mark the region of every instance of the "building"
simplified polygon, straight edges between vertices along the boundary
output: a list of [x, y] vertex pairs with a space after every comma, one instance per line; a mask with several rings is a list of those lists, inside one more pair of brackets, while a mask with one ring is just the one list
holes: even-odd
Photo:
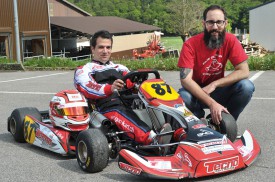
[[249, 25], [250, 37], [250, 41], [258, 43], [266, 49], [270, 51], [275, 51], [275, 35], [274, 37], [275, 27], [274, 21], [275, 13], [275, 1], [272, 1], [265, 4], [255, 7], [254, 8], [249, 10]]
[[[101, 17], [91, 16], [87, 16], [83, 17], [52, 17], [50, 18], [52, 34], [52, 48], [54, 53], [57, 53], [63, 50], [70, 53], [71, 57], [74, 57], [78, 50], [77, 43], [84, 39], [84, 47], [89, 45], [89, 40], [96, 31], [104, 29], [107, 30], [114, 35], [113, 40], [112, 58], [131, 58], [132, 56], [133, 49], [142, 49], [147, 46], [147, 42], [156, 30], [161, 30], [157, 27], [153, 26], [129, 20], [122, 18], [110, 16]], [[89, 48], [82, 50], [83, 54], [91, 53]]]
[[[159, 27], [149, 25], [117, 17], [95, 17], [65, 0], [17, 0], [18, 4], [18, 16], [21, 54], [21, 60], [25, 60], [32, 57], [49, 57], [54, 55], [57, 56], [66, 53], [66, 56], [72, 57], [90, 54], [89, 44], [89, 40], [96, 31], [104, 29], [109, 31], [114, 35], [113, 54], [112, 53], [113, 58], [131, 57], [133, 49], [141, 50], [147, 46], [147, 42], [154, 32], [155, 31], [160, 31]], [[16, 59], [16, 48], [14, 24], [13, 1], [11, 0], [0, 0], [0, 57], [6, 57], [10, 59]]]
[[[50, 30], [50, 26], [47, 1], [43, 0], [20, 0], [17, 2], [18, 12], [18, 19], [20, 40], [21, 60], [26, 57], [33, 56], [44, 56], [46, 57], [51, 56], [51, 45]], [[0, 57], [6, 57], [10, 59], [16, 59], [16, 49], [14, 17], [14, 8], [12, 0], [1, 0], [0, 3]]]

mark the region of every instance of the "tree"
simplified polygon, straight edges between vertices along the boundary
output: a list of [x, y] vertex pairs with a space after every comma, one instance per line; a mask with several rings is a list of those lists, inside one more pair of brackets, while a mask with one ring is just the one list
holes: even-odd
[[185, 41], [186, 34], [191, 35], [192, 35], [202, 30], [202, 13], [204, 9], [204, 5], [200, 2], [199, 1], [187, 0], [175, 0], [170, 2], [167, 8], [171, 15], [169, 20], [170, 24], [170, 30], [174, 32], [170, 33], [175, 33], [181, 36], [182, 40]]

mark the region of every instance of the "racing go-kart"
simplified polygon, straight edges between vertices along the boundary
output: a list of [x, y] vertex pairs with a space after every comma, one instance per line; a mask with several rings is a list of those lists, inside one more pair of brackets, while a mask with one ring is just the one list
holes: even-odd
[[[90, 104], [91, 115], [88, 129], [75, 132], [66, 131], [55, 127], [50, 123], [48, 118], [49, 114], [45, 111], [39, 111], [34, 108], [20, 108], [14, 110], [8, 120], [8, 129], [12, 134], [17, 142], [28, 142], [63, 155], [75, 154], [79, 165], [84, 171], [91, 172], [97, 172], [103, 170], [107, 165], [109, 157], [113, 159], [118, 158], [118, 164], [119, 168], [131, 174], [153, 178], [170, 179], [194, 178], [225, 173], [240, 169], [245, 168], [253, 163], [260, 153], [260, 146], [250, 131], [246, 130], [243, 135], [237, 138], [237, 125], [235, 120], [230, 114], [222, 113], [222, 120], [219, 126], [215, 125], [211, 120], [211, 116], [206, 120], [200, 120], [195, 116], [185, 107], [184, 102], [176, 91], [164, 81], [156, 70], [141, 70], [128, 73], [123, 79], [125, 82], [128, 78], [135, 84], [136, 94], [128, 94], [130, 90], [126, 88], [118, 92], [121, 102], [127, 105], [131, 102], [131, 106], [135, 113], [157, 133], [157, 143], [149, 145], [144, 145], [137, 143], [132, 139], [124, 131], [119, 131], [115, 125], [99, 112]], [[180, 140], [175, 139], [175, 131], [181, 127], [185, 133], [180, 138]]]

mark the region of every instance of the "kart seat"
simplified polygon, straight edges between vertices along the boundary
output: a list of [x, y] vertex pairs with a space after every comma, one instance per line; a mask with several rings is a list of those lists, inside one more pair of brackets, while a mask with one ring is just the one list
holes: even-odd
[[148, 111], [147, 113], [146, 109], [133, 109], [133, 110], [142, 121], [145, 122], [152, 130], [152, 123], [149, 116]]
[[[163, 113], [161, 111], [154, 109], [149, 109], [149, 113], [145, 110], [147, 109], [134, 109], [133, 111], [137, 114], [140, 119], [144, 122], [152, 129], [153, 129], [153, 125], [157, 131], [160, 131], [163, 125], [166, 123], [165, 120]], [[150, 117], [151, 115], [151, 119]]]

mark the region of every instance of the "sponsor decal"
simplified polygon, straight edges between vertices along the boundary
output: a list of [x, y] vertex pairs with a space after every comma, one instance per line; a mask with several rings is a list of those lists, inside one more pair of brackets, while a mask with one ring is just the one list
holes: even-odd
[[205, 128], [208, 127], [204, 124], [195, 124], [197, 125], [193, 125], [192, 128], [195, 129]]
[[212, 141], [214, 142], [210, 142], [201, 144], [201, 146], [206, 147], [216, 145], [221, 145], [222, 143], [222, 141]]
[[197, 120], [193, 117], [193, 116], [189, 116], [185, 118], [187, 122], [193, 122]]
[[36, 137], [43, 141], [48, 145], [51, 146], [52, 144], [52, 139], [50, 138], [39, 129], [37, 129], [36, 132]]
[[114, 120], [117, 124], [121, 126], [127, 130], [133, 133], [134, 133], [134, 127], [133, 127], [128, 124], [124, 122], [126, 121], [123, 121], [119, 118], [115, 116], [113, 116], [112, 115], [111, 120]]
[[59, 140], [63, 140], [65, 136], [59, 131], [57, 130], [55, 130], [56, 135], [61, 139]]
[[207, 174], [208, 173], [219, 173], [227, 171], [234, 170], [239, 164], [239, 158], [240, 157], [236, 156], [235, 157], [223, 159], [214, 161], [206, 162], [204, 163], [204, 167], [206, 167]]
[[183, 156], [181, 152], [178, 153], [175, 155], [180, 159], [182, 163], [187, 163], [189, 167], [192, 167], [192, 163], [190, 159], [188, 154], [186, 153], [185, 152]]
[[175, 108], [183, 107], [183, 105], [181, 104], [175, 104], [174, 107]]
[[152, 168], [159, 170], [168, 170], [172, 168], [171, 166], [171, 162], [169, 161], [158, 160], [154, 160], [152, 161], [148, 161], [149, 167]]
[[208, 136], [209, 135], [214, 135], [214, 133], [208, 130], [202, 129], [200, 129], [200, 133], [197, 134], [198, 137]]
[[229, 144], [224, 144], [222, 145], [218, 145], [210, 146], [202, 148], [202, 150], [204, 153], [205, 154], [209, 154], [211, 153], [223, 151], [234, 150], [234, 148]]
[[86, 83], [86, 87], [87, 87], [94, 90], [99, 91], [100, 90], [102, 86], [98, 84], [94, 83], [90, 81], [89, 81], [87, 85]]
[[183, 112], [184, 116], [192, 116], [193, 115], [192, 112], [186, 109], [184, 109], [184, 114]]
[[141, 175], [139, 174], [143, 171], [141, 170], [143, 169], [135, 167], [124, 163], [123, 162], [119, 162], [119, 167], [123, 170], [132, 174], [137, 175]]
[[82, 99], [81, 95], [79, 93], [77, 94], [67, 94], [69, 102], [70, 101], [81, 101]]
[[55, 96], [54, 96], [51, 101], [56, 102], [60, 102], [61, 100], [59, 97]]

